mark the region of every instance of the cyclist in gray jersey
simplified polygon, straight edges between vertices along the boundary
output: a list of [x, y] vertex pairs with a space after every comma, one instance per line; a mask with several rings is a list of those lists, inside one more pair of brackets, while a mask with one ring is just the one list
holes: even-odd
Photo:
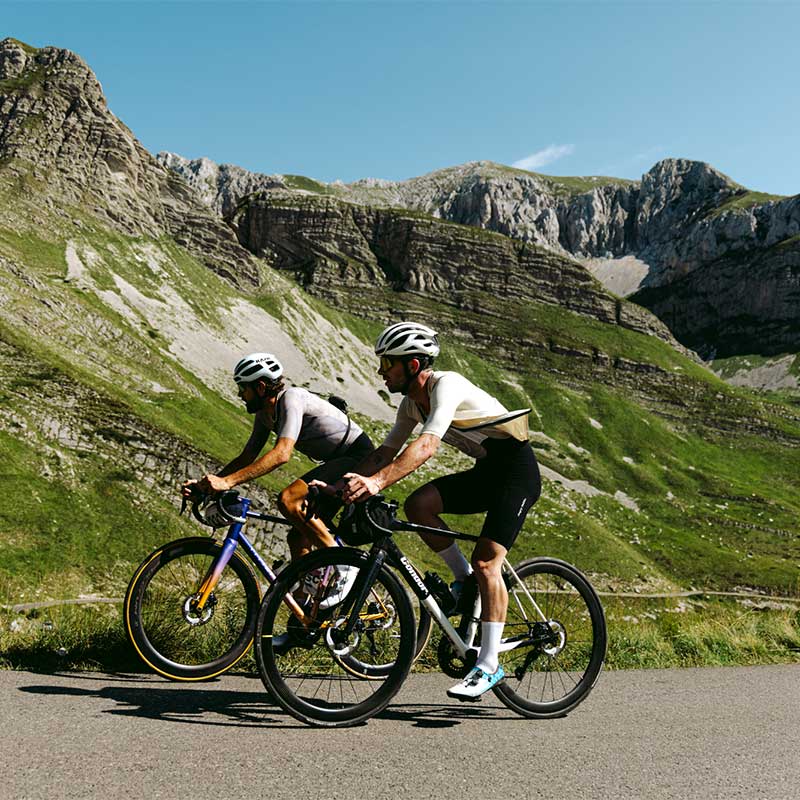
[[[183, 485], [183, 494], [189, 496], [193, 485], [205, 492], [221, 492], [271, 472], [289, 461], [294, 449], [321, 463], [282, 490], [278, 498], [279, 511], [294, 525], [287, 538], [292, 560], [300, 557], [315, 547], [328, 547], [336, 544], [326, 525], [341, 505], [339, 498], [324, 498], [317, 518], [306, 520], [303, 513], [310, 480], [334, 482], [373, 451], [374, 447], [366, 433], [342, 411], [327, 401], [299, 387], [285, 387], [282, 366], [272, 354], [254, 353], [240, 360], [235, 367], [233, 376], [248, 412], [255, 415], [252, 432], [241, 453], [216, 474], [207, 474], [197, 481], [189, 481]], [[260, 455], [272, 431], [276, 440], [272, 449]]]
[[[443, 476], [423, 485], [410, 495], [404, 507], [410, 521], [442, 529], [442, 535], [423, 533], [422, 537], [443, 559], [455, 574], [454, 588], [474, 571], [481, 600], [481, 644], [476, 664], [463, 681], [450, 689], [447, 695], [462, 700], [476, 700], [505, 677], [498, 656], [509, 598], [501, 573], [503, 561], [521, 529], [528, 511], [539, 497], [541, 484], [538, 465], [528, 440], [527, 409], [509, 412], [496, 399], [456, 372], [435, 372], [431, 366], [440, 349], [436, 332], [418, 323], [401, 322], [387, 328], [378, 339], [374, 350], [380, 358], [380, 372], [389, 391], [404, 394], [394, 426], [381, 446], [330, 490], [341, 492], [345, 502], [360, 502], [376, 494], [417, 469], [435, 453], [443, 440], [476, 459], [474, 467], [464, 472]], [[469, 564], [448, 532], [440, 514], [468, 514], [487, 512], [482, 530]], [[423, 425], [419, 438], [400, 451], [417, 424]]]

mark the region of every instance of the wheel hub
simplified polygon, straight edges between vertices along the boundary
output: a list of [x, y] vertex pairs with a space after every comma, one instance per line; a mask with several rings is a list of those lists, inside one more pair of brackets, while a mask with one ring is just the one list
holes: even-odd
[[567, 638], [564, 626], [557, 620], [549, 620], [547, 624], [549, 628], [550, 632], [547, 645], [542, 648], [543, 652], [550, 657], [554, 657], [561, 653], [566, 645]]
[[197, 603], [199, 599], [199, 594], [188, 596], [183, 604], [183, 616], [186, 622], [192, 626], [197, 626], [206, 624], [213, 617], [216, 600], [213, 595], [209, 596], [205, 607], [201, 610], [197, 608]]

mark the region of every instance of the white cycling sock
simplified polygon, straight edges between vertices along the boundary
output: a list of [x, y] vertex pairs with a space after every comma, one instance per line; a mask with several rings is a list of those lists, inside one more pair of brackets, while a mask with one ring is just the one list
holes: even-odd
[[459, 580], [463, 581], [473, 571], [471, 566], [455, 542], [443, 550], [437, 552], [441, 556], [454, 575], [455, 580]]
[[501, 622], [481, 621], [481, 646], [476, 663], [476, 667], [488, 674], [492, 674], [497, 671], [499, 664], [498, 656], [499, 652], [499, 648], [505, 623]]

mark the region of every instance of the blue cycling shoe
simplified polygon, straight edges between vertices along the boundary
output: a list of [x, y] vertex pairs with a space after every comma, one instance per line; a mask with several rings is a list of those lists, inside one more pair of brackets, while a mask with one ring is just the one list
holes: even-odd
[[462, 701], [478, 701], [482, 695], [491, 689], [504, 679], [505, 675], [503, 668], [499, 666], [495, 673], [489, 674], [476, 667], [470, 671], [464, 680], [447, 691], [449, 697]]

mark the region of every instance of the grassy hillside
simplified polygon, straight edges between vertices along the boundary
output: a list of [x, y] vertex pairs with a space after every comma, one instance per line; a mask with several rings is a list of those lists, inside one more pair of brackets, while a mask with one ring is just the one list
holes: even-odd
[[[378, 316], [367, 319], [308, 296], [279, 276], [265, 273], [263, 290], [245, 297], [167, 238], [154, 240], [118, 235], [75, 207], [56, 212], [28, 201], [19, 187], [4, 187], [0, 234], [3, 310], [0, 319], [0, 447], [5, 491], [0, 510], [0, 605], [93, 595], [120, 597], [136, 563], [157, 544], [204, 529], [177, 514], [177, 485], [233, 457], [248, 434], [250, 421], [235, 399], [227, 375], [248, 326], [286, 347], [296, 383], [314, 384], [318, 372], [355, 404], [357, 420], [379, 441], [386, 432], [396, 399], [382, 395], [370, 348], [385, 319], [420, 313], [441, 329], [444, 351], [436, 366], [464, 372], [511, 407], [532, 406], [531, 437], [547, 476], [543, 493], [515, 547], [514, 559], [547, 553], [576, 563], [605, 592], [672, 592], [693, 587], [710, 590], [754, 589], [778, 595], [799, 596], [800, 428], [794, 406], [735, 389], [656, 338], [601, 323], [550, 304], [504, 302], [478, 294], [457, 308], [417, 294], [367, 291]], [[640, 648], [664, 666], [679, 656], [662, 651], [660, 635], [674, 636], [676, 600], [645, 601], [620, 598], [607, 599], [617, 666], [630, 666]], [[462, 455], [444, 446], [435, 460], [388, 492], [399, 500], [430, 477], [470, 465]], [[300, 455], [286, 468], [251, 487], [268, 507], [279, 488], [311, 465]], [[73, 631], [75, 660], [94, 647], [73, 630], [75, 609], [45, 614]], [[400, 543], [420, 566], [443, 570], [418, 540], [407, 534]], [[640, 379], [592, 361], [598, 351], [612, 363], [622, 359], [653, 371]], [[690, 605], [701, 618], [737, 619], [737, 606]], [[35, 610], [25, 618], [2, 612], [1, 624], [35, 627], [42, 618]], [[284, 552], [282, 532], [262, 536], [262, 546], [276, 556]], [[769, 635], [779, 638], [798, 623], [783, 610]], [[452, 526], [477, 533], [481, 518], [451, 518]], [[706, 663], [704, 638], [682, 663]], [[38, 640], [43, 664], [53, 655], [46, 630]], [[97, 618], [108, 618], [110, 642], [118, 624], [111, 608], [104, 608]], [[354, 345], [329, 349], [343, 335]], [[491, 330], [485, 316], [469, 308], [491, 309]]]
[[[609, 583], [731, 588], [742, 584], [783, 592], [795, 590], [800, 551], [795, 533], [800, 501], [798, 449], [786, 443], [800, 438], [800, 427], [791, 411], [730, 387], [659, 340], [541, 303], [516, 304], [479, 296], [469, 298], [471, 307], [498, 305], [490, 340], [443, 334], [445, 349], [438, 366], [462, 370], [510, 406], [533, 405], [531, 424], [540, 461], [564, 480], [550, 482], [516, 549], [520, 557], [544, 552], [564, 557]], [[233, 456], [246, 436], [249, 420], [224, 388], [229, 363], [220, 363], [200, 376], [182, 356], [193, 337], [207, 344], [209, 333], [233, 337], [225, 311], [242, 296], [168, 240], [146, 241], [113, 233], [77, 209], [69, 209], [70, 220], [26, 227], [23, 215], [0, 229], [0, 255], [11, 270], [11, 310], [0, 323], [0, 336], [16, 354], [23, 353], [55, 385], [91, 386], [97, 399], [80, 403], [86, 425], [102, 430], [106, 403], [221, 463]], [[363, 342], [365, 354], [381, 326], [299, 295], [276, 277], [253, 306], [283, 324], [300, 313], [307, 326], [332, 325]], [[690, 406], [677, 397], [607, 383], [610, 375], [577, 356], [598, 351], [612, 360], [623, 358], [690, 379], [697, 392]], [[72, 471], [95, 476], [71, 484], [68, 490], [100, 516], [88, 515], [90, 529], [103, 529], [97, 488], [115, 472], [91, 446], [72, 453], [62, 446], [58, 457], [73, 463]], [[7, 422], [2, 447], [18, 486], [41, 482], [42, 464], [17, 450], [45, 450], [49, 431], [32, 423], [20, 443]], [[126, 525], [106, 525], [107, 533], [137, 526], [143, 551], [162, 538], [173, 510], [166, 499], [174, 488], [161, 485], [151, 493], [162, 518], [146, 524], [133, 509]], [[444, 320], [441, 305], [421, 295], [386, 293], [397, 314], [422, 312], [435, 322]], [[733, 430], [720, 430], [713, 422], [722, 408], [729, 417], [768, 422], [784, 439]], [[43, 575], [60, 569], [46, 560], [35, 575], [26, 575], [25, 560], [13, 557], [0, 568], [28, 591], [38, 589]], [[433, 473], [465, 463], [457, 454], [443, 452], [439, 463], [406, 480], [392, 492], [400, 498]], [[36, 380], [15, 376], [31, 385], [6, 394], [8, 403], [24, 419], [26, 400], [35, 406]], [[461, 328], [479, 330], [487, 322], [476, 314], [460, 308]], [[48, 529], [32, 511], [22, 528], [35, 536]], [[91, 571], [100, 550], [70, 562]], [[380, 437], [387, 420], [372, 423], [366, 415], [363, 423]], [[274, 491], [285, 479], [270, 475], [263, 483]], [[306, 335], [295, 344], [312, 350], [315, 337]], [[566, 481], [587, 483], [583, 492], [566, 489]], [[180, 320], [173, 326], [164, 325], [164, 310]], [[137, 549], [123, 546], [123, 555], [135, 562]], [[301, 460], [285, 472], [296, 474], [308, 465]], [[505, 345], [514, 341], [525, 343], [510, 354]]]

